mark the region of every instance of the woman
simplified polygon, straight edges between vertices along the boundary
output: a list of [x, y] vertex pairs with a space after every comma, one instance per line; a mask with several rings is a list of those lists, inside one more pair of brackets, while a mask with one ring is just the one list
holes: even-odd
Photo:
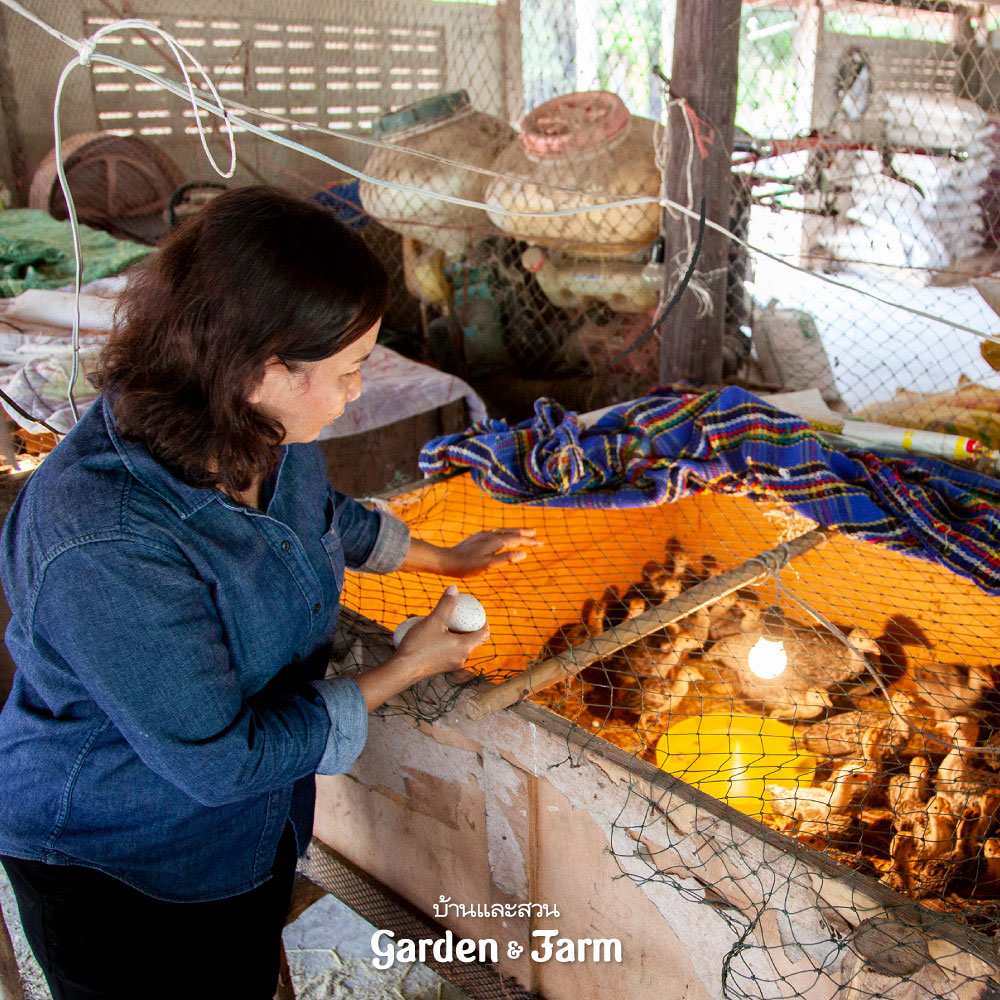
[[266, 188], [224, 193], [171, 234], [131, 279], [97, 376], [102, 395], [32, 477], [8, 517], [2, 540], [0, 574], [13, 614], [6, 638], [18, 670], [0, 721], [0, 854], [16, 894], [23, 925], [55, 997], [272, 997], [277, 979], [278, 946], [295, 864], [311, 834], [315, 774], [346, 772], [365, 744], [368, 712], [418, 680], [458, 667], [489, 633], [453, 634], [444, 626], [455, 600], [453, 586], [386, 662], [357, 676], [323, 679], [346, 567], [380, 574], [403, 568], [461, 577], [524, 557], [528, 532], [480, 533], [449, 549], [412, 539], [401, 522], [364, 508], [331, 488], [316, 434], [361, 393], [361, 364], [374, 347], [386, 296], [387, 277], [362, 240], [323, 209]]

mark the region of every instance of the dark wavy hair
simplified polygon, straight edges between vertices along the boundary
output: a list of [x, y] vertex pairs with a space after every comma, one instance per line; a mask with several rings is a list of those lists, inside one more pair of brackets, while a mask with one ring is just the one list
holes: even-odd
[[262, 414], [246, 400], [263, 376], [267, 361], [276, 356], [290, 371], [335, 354], [359, 338], [377, 322], [385, 308], [387, 274], [360, 236], [340, 223], [330, 210], [271, 188], [250, 186], [221, 194], [164, 238], [158, 249], [132, 273], [118, 307], [115, 328], [102, 352], [94, 383], [109, 398], [121, 434], [144, 443], [154, 456], [188, 484], [242, 491], [273, 468], [284, 427]]

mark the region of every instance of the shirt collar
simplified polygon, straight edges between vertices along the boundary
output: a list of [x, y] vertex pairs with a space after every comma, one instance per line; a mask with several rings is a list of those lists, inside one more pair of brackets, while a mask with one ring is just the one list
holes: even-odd
[[184, 521], [212, 501], [225, 499], [221, 491], [213, 487], [193, 487], [183, 482], [152, 456], [147, 447], [141, 443], [127, 440], [120, 435], [109, 400], [102, 396], [103, 416], [109, 437], [128, 472], [164, 501]]

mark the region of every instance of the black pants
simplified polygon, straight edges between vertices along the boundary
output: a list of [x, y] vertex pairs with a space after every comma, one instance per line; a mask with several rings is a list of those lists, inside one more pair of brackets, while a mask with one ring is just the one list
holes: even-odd
[[271, 877], [257, 889], [241, 895], [207, 903], [181, 903], [156, 900], [97, 870], [78, 866], [53, 865], [0, 856], [16, 896], [22, 926], [32, 950], [44, 972], [54, 1000], [230, 1000], [271, 1000], [277, 986], [280, 937], [289, 903], [296, 862], [294, 837], [289, 823], [281, 839]]

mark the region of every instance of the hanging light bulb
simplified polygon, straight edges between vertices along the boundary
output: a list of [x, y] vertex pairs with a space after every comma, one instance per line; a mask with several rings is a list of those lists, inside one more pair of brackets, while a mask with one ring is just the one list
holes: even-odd
[[782, 642], [770, 640], [761, 636], [750, 650], [748, 656], [748, 666], [752, 673], [763, 679], [772, 679], [782, 675], [787, 665], [787, 655]]

